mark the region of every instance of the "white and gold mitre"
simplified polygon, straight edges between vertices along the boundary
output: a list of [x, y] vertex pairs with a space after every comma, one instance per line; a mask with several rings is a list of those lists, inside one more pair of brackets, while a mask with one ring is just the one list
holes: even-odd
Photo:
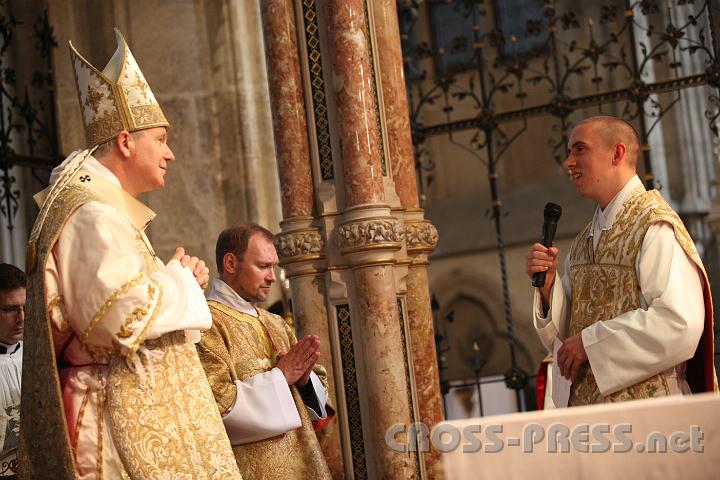
[[115, 32], [118, 48], [102, 72], [98, 70], [79, 54], [70, 41], [70, 53], [75, 73], [76, 83], [88, 147], [99, 145], [109, 140], [122, 130], [135, 131], [154, 127], [170, 126], [121, 33], [115, 28]]

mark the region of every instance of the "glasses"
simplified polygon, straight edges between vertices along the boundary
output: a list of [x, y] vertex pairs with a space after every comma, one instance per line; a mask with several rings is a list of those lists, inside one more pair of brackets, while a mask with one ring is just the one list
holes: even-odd
[[25, 306], [19, 305], [10, 305], [6, 306], [0, 306], [0, 313], [8, 316], [13, 315], [17, 316], [20, 312], [25, 313]]

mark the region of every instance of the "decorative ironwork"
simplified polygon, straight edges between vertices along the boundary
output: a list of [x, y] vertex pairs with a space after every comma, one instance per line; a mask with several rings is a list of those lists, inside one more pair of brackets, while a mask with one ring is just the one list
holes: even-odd
[[[494, 221], [502, 282], [505, 318], [512, 364], [507, 383], [519, 392], [524, 387], [526, 375], [517, 369], [515, 354], [516, 343], [510, 306], [502, 218], [508, 214], [503, 210], [496, 168], [510, 146], [527, 131], [529, 119], [544, 116], [555, 120], [549, 145], [557, 162], [562, 163], [573, 113], [595, 106], [601, 113], [613, 103], [628, 121], [635, 122], [641, 137], [646, 187], [655, 188], [647, 138], [659, 122], [680, 100], [682, 90], [706, 85], [720, 90], [720, 60], [712, 45], [707, 25], [713, 26], [710, 1], [679, 0], [662, 5], [650, 0], [629, 2], [608, 1], [585, 10], [598, 10], [593, 18], [581, 19], [570, 1], [526, 0], [527, 5], [542, 3], [542, 16], [527, 20], [523, 32], [502, 31], [489, 13], [495, 6], [483, 0], [400, 0], [398, 5], [413, 137], [421, 197], [425, 201], [425, 190], [433, 178], [434, 163], [424, 142], [430, 137], [445, 135], [448, 142], [469, 154], [487, 169], [492, 203], [487, 215]], [[457, 31], [455, 36], [443, 45], [431, 45], [429, 41], [420, 41], [416, 24], [438, 3], [451, 4], [470, 26], [467, 32]], [[706, 116], [713, 131], [717, 134], [716, 121], [720, 115], [720, 94], [709, 97]], [[690, 74], [681, 74], [681, 66], [690, 55], [704, 60], [704, 68]], [[537, 39], [543, 36], [547, 39], [538, 47]], [[437, 65], [454, 65], [444, 69]]]
[[318, 145], [321, 176], [322, 180], [332, 180], [334, 176], [334, 170], [330, 138], [327, 105], [323, 75], [323, 69], [320, 48], [319, 30], [317, 18], [316, 4], [315, 0], [304, 0], [302, 5], [305, 34], [311, 82], [312, 102], [315, 123], [316, 137]]
[[354, 478], [360, 480], [368, 477], [365, 455], [361, 414], [354, 349], [352, 334], [351, 314], [349, 304], [339, 304], [335, 306], [337, 318], [341, 352], [342, 368], [351, 446]]
[[[19, 209], [20, 191], [16, 185], [17, 180], [11, 171], [13, 167], [18, 166], [29, 168], [32, 175], [42, 187], [47, 185], [36, 170], [48, 170], [58, 163], [59, 156], [55, 106], [54, 81], [52, 61], [52, 50], [58, 46], [52, 28], [48, 21], [47, 11], [43, 12], [33, 25], [30, 36], [34, 41], [34, 46], [39, 55], [39, 61], [43, 64], [42, 68], [33, 72], [31, 77], [23, 87], [17, 88], [18, 71], [9, 62], [9, 52], [21, 23], [9, 12], [4, 2], [0, 2], [0, 179], [2, 186], [0, 193], [0, 211], [6, 218], [10, 232], [14, 227], [13, 220]], [[24, 62], [31, 57], [23, 57]]]

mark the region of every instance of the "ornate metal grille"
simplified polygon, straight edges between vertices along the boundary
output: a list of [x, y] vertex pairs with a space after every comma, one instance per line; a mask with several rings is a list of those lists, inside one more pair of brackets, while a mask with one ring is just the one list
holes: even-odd
[[[26, 25], [9, 12], [4, 2], [0, 2], [0, 177], [2, 184], [0, 195], [0, 211], [7, 220], [8, 230], [13, 231], [13, 221], [20, 205], [20, 192], [16, 179], [11, 170], [16, 166], [28, 168], [33, 178], [42, 186], [46, 186], [45, 180], [39, 171], [48, 170], [58, 163], [59, 156], [56, 120], [52, 51], [57, 45], [46, 11], [39, 15], [32, 25], [32, 31], [28, 33]], [[28, 39], [33, 41], [36, 58], [24, 54], [15, 58], [14, 42], [25, 43]], [[21, 68], [33, 64], [33, 59], [38, 66], [27, 75], [25, 67], [20, 75]]]
[[[591, 5], [568, 1], [536, 0], [506, 0], [494, 2], [479, 0], [398, 0], [414, 146], [422, 197], [433, 177], [435, 163], [425, 142], [431, 137], [442, 136], [486, 167], [492, 204], [487, 213], [494, 223], [503, 289], [504, 311], [512, 364], [505, 383], [519, 391], [526, 385], [527, 375], [516, 367], [516, 345], [508, 288], [502, 218], [507, 215], [502, 206], [497, 167], [510, 146], [526, 133], [529, 119], [545, 116], [554, 123], [549, 143], [556, 161], [562, 163], [573, 113], [592, 107], [601, 113], [612, 111], [635, 124], [641, 136], [643, 177], [647, 188], [656, 188], [648, 138], [659, 123], [682, 99], [681, 90], [702, 86], [713, 87], [704, 114], [713, 133], [717, 135], [716, 121], [720, 115], [720, 59], [717, 51], [718, 7], [709, 1], [679, 0], [668, 3], [650, 0], [605, 2]], [[687, 63], [703, 66], [688, 74]]]

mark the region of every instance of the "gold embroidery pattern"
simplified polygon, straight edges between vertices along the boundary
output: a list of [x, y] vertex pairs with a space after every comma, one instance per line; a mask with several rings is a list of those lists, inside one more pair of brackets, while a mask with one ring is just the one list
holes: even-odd
[[122, 357], [115, 356], [111, 358], [107, 392], [108, 406], [117, 445], [126, 470], [131, 478], [170, 478], [208, 480], [213, 479], [235, 479], [239, 478], [226, 433], [193, 344], [186, 341], [184, 332], [174, 332], [143, 343], [149, 349], [163, 352], [162, 358], [153, 359], [151, 368], [154, 372], [154, 382], [139, 382]]
[[[611, 229], [602, 233], [596, 252], [592, 250], [591, 224], [587, 225], [574, 241], [568, 258], [573, 288], [569, 335], [580, 333], [583, 329], [599, 320], [606, 320], [640, 307], [640, 292], [635, 265], [647, 230], [653, 223], [668, 222], [673, 226], [676, 238], [682, 247], [698, 266], [703, 267], [693, 242], [679, 218], [665, 202], [657, 191], [646, 191], [641, 185], [631, 193], [618, 214]], [[586, 405], [610, 402], [615, 402], [669, 395], [671, 391], [664, 371], [629, 387], [604, 397], [598, 389], [593, 373], [587, 364], [582, 367], [578, 378], [571, 388], [570, 405]]]
[[136, 127], [141, 127], [155, 125], [167, 125], [167, 121], [162, 111], [158, 105], [140, 105], [130, 107], [131, 114]]
[[117, 133], [125, 128], [122, 123], [115, 109], [113, 111], [100, 118], [94, 120], [87, 125], [86, 130], [86, 140], [89, 145], [98, 145], [110, 139]]
[[[103, 479], [103, 453], [104, 437], [103, 439], [104, 427], [105, 393], [105, 389], [96, 391], [97, 399], [97, 410], [98, 414], [97, 419], [98, 441], [97, 466], [97, 479]], [[101, 373], [97, 367], [93, 367], [93, 373], [97, 381], [102, 385], [104, 385], [104, 380]]]
[[[161, 478], [210, 480], [241, 479], [224, 427], [193, 343], [188, 340], [184, 331], [173, 332], [152, 340], [144, 340], [154, 322], [162, 304], [163, 292], [160, 283], [150, 283], [147, 293], [156, 297], [155, 307], [143, 330], [130, 348], [136, 351], [141, 344], [150, 351], [162, 352], [162, 357], [151, 360], [152, 364], [143, 359], [143, 367], [147, 370], [152, 369], [154, 382], [138, 382], [137, 374], [130, 370], [123, 356], [113, 355], [110, 359], [110, 372], [107, 379], [107, 404], [117, 446], [124, 466], [130, 478]], [[147, 258], [152, 258], [145, 243], [136, 243], [139, 253]], [[158, 266], [153, 261], [147, 263], [147, 275], [157, 270]]]
[[[140, 382], [121, 355], [109, 354], [110, 368], [102, 400], [117, 440], [118, 452], [128, 474], [122, 474], [127, 478], [216, 479], [241, 479], [231, 449], [194, 346], [186, 341], [184, 332], [175, 332], [143, 344], [150, 350], [163, 352], [152, 364], [155, 382]], [[49, 206], [41, 229], [37, 234], [37, 267], [29, 277], [24, 366], [23, 399], [21, 406], [21, 457], [23, 461], [23, 474], [28, 478], [45, 478], [51, 471], [55, 478], [76, 478], [77, 474], [61, 396], [61, 392], [43, 283], [45, 265], [64, 224], [75, 209], [88, 202], [99, 200], [83, 187], [71, 186], [64, 189]], [[83, 345], [90, 352], [104, 352], [99, 346]], [[144, 464], [146, 458], [151, 459], [161, 457], [157, 463]], [[161, 301], [161, 292], [156, 284], [157, 304]], [[107, 447], [98, 454], [107, 455]]]
[[123, 338], [128, 338], [132, 336], [134, 332], [132, 325], [136, 322], [140, 321], [148, 312], [147, 308], [141, 307], [136, 307], [130, 316], [126, 318], [117, 335], [118, 337]]
[[[80, 430], [89, 398], [91, 392], [89, 389], [85, 391], [85, 393], [79, 409], [77, 422], [75, 426], [74, 434], [74, 438], [73, 445], [77, 445], [79, 437]], [[73, 454], [77, 462], [77, 453], [75, 448], [73, 448]]]
[[[157, 286], [158, 296], [156, 304], [152, 314], [142, 331], [138, 336], [131, 346], [131, 350], [136, 351], [144, 340], [148, 332], [154, 323], [162, 304], [163, 290], [162, 286], [159, 283]], [[155, 288], [151, 283], [148, 288], [149, 293], [151, 296], [151, 300], [154, 296]]]
[[[90, 146], [98, 145], [109, 139], [117, 132], [124, 129], [132, 131], [151, 126], [167, 126], [168, 124], [124, 39], [120, 33], [116, 31], [118, 47], [117, 53], [121, 54], [120, 47], [124, 51], [121, 59], [116, 54], [110, 59], [110, 63], [122, 61], [122, 65], [117, 65], [121, 74], [118, 78], [106, 78], [71, 46], [71, 57], [75, 73], [76, 85], [83, 114], [83, 120], [87, 140]], [[135, 113], [131, 105], [140, 102], [149, 104], [140, 106], [140, 113]], [[95, 112], [91, 116], [91, 109]], [[98, 119], [99, 114], [104, 116]]]
[[134, 82], [129, 85], [133, 87], [140, 92], [146, 102], [147, 100], [147, 96], [148, 84], [142, 79], [137, 71], [135, 71], [135, 78]]
[[[68, 320], [63, 297], [60, 295], [55, 295], [48, 304], [46, 308], [49, 318], [55, 317], [58, 321], [56, 322], [58, 329], [62, 332], [67, 332], [71, 329]], [[58, 309], [57, 314], [55, 314], [55, 309]]]
[[144, 263], [144, 267], [147, 272], [151, 272], [155, 271], [158, 267], [155, 261], [155, 258], [153, 254], [146, 245], [141, 232], [137, 231], [135, 242], [136, 247], [142, 256]]
[[99, 110], [100, 103], [103, 99], [103, 94], [96, 89], [92, 88], [88, 88], [87, 96], [84, 105], [90, 108], [97, 114]]
[[74, 186], [68, 186], [55, 196], [55, 201], [47, 204], [38, 218], [39, 224], [34, 227], [31, 239], [36, 245], [36, 267], [28, 274], [28, 312], [25, 323], [25, 340], [24, 348], [20, 438], [20, 451], [18, 456], [22, 459], [22, 475], [26, 478], [42, 478], [52, 471], [55, 478], [76, 478], [74, 457], [69, 440], [71, 434], [68, 430], [63, 407], [58, 371], [54, 354], [52, 331], [44, 291], [44, 269], [53, 247], [67, 219], [79, 206], [97, 199], [90, 191]]
[[268, 333], [263, 324], [258, 318], [248, 315], [243, 315], [239, 312], [221, 303], [211, 300], [207, 302], [213, 314], [213, 310], [218, 310], [226, 315], [236, 319], [237, 321], [246, 323], [254, 330], [258, 346], [260, 346], [265, 356], [269, 358], [273, 355], [272, 343]]
[[[203, 335], [198, 350], [211, 387], [220, 408], [225, 409], [227, 400], [234, 401], [234, 387], [230, 382], [234, 372], [238, 379], [243, 380], [268, 371], [277, 365], [278, 358], [274, 351], [268, 354], [266, 338], [272, 338], [278, 350], [285, 351], [295, 342], [294, 334], [288, 331], [284, 319], [258, 308], [259, 317], [243, 314], [217, 302], [211, 302], [213, 328]], [[243, 476], [249, 479], [311, 479], [330, 480], [330, 474], [306, 409], [296, 389], [292, 386], [291, 390], [301, 418], [302, 427], [272, 438], [252, 443], [233, 447], [237, 464]], [[232, 399], [228, 399], [226, 393], [232, 387]], [[267, 334], [256, 327], [269, 330]]]
[[144, 272], [141, 271], [133, 278], [123, 285], [108, 298], [95, 315], [81, 336], [80, 341], [85, 344], [92, 330], [105, 315], [112, 306], [118, 301], [132, 288], [138, 285], [142, 280], [144, 276]]
[[[148, 286], [148, 301], [144, 307], [136, 307], [130, 316], [126, 318], [117, 335], [119, 338], [128, 338], [132, 336], [134, 332], [133, 324], [142, 320], [143, 317], [148, 314], [148, 312], [152, 307], [152, 301], [155, 295], [155, 288], [151, 282]], [[157, 310], [158, 306], [156, 306], [156, 312]]]

